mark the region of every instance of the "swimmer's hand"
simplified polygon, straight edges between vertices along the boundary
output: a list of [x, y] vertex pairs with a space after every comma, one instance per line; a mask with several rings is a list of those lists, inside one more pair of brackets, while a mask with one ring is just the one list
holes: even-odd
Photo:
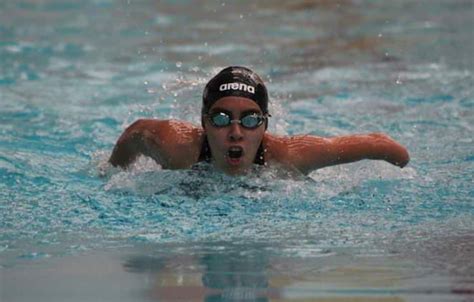
[[408, 163], [410, 159], [407, 149], [387, 135], [382, 133], [373, 133], [368, 135], [372, 138], [371, 144], [373, 149], [370, 153], [369, 159], [381, 159], [386, 161], [401, 168], [405, 167]]

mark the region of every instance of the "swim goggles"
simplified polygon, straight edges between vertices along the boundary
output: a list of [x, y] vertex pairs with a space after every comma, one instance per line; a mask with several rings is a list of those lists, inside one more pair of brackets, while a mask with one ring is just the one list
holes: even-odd
[[220, 128], [229, 126], [233, 123], [237, 123], [247, 129], [254, 129], [258, 127], [263, 124], [263, 123], [268, 117], [262, 115], [258, 113], [252, 112], [242, 115], [239, 119], [232, 120], [230, 114], [223, 112], [216, 112], [209, 115], [208, 114], [208, 118], [211, 124], [215, 127]]

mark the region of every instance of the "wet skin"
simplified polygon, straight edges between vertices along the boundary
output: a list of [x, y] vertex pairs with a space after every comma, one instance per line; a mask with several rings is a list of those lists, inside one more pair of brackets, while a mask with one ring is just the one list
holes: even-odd
[[[326, 138], [311, 135], [277, 136], [267, 133], [265, 123], [254, 129], [247, 129], [235, 122], [228, 126], [219, 128], [212, 125], [207, 116], [202, 116], [202, 128], [183, 121], [142, 119], [135, 122], [127, 128], [117, 141], [109, 161], [112, 165], [126, 168], [135, 161], [139, 155], [144, 155], [152, 158], [165, 169], [185, 169], [189, 168], [200, 160], [200, 152], [205, 138], [207, 137], [212, 155], [212, 163], [216, 168], [229, 175], [243, 174], [252, 166], [259, 146], [263, 145], [266, 165], [278, 167], [287, 171], [295, 171], [307, 174], [313, 171], [324, 167], [353, 162], [365, 159], [382, 160], [403, 168], [409, 161], [409, 155], [406, 148], [390, 137], [381, 133], [359, 134]], [[210, 108], [210, 113], [223, 111], [230, 115], [233, 120], [238, 120], [248, 112], [262, 113], [257, 104], [249, 99], [233, 96], [220, 99]], [[234, 152], [235, 147], [240, 152]]]

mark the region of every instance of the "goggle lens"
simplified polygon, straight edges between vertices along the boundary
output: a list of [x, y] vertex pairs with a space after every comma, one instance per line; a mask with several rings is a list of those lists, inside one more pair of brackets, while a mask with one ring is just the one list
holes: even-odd
[[249, 129], [253, 129], [258, 127], [265, 121], [265, 117], [259, 114], [255, 113], [250, 113], [240, 118], [240, 120], [232, 120], [230, 115], [226, 113], [222, 112], [218, 112], [210, 115], [210, 121], [214, 127], [224, 127], [229, 126], [232, 122], [236, 122], [240, 124], [245, 128]]
[[210, 118], [213, 125], [217, 127], [223, 127], [227, 126], [231, 124], [231, 120], [230, 116], [224, 113], [220, 112], [221, 113], [217, 113], [211, 116], [211, 118]]
[[255, 128], [259, 126], [263, 123], [263, 117], [259, 115], [255, 114], [250, 114], [241, 118], [240, 121], [241, 125], [246, 128]]

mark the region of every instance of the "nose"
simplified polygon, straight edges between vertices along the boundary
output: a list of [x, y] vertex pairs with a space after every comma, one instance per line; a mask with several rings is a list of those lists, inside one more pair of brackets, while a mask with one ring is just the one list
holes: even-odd
[[239, 141], [243, 139], [243, 135], [242, 130], [239, 123], [232, 123], [229, 130], [228, 137], [230, 141]]

